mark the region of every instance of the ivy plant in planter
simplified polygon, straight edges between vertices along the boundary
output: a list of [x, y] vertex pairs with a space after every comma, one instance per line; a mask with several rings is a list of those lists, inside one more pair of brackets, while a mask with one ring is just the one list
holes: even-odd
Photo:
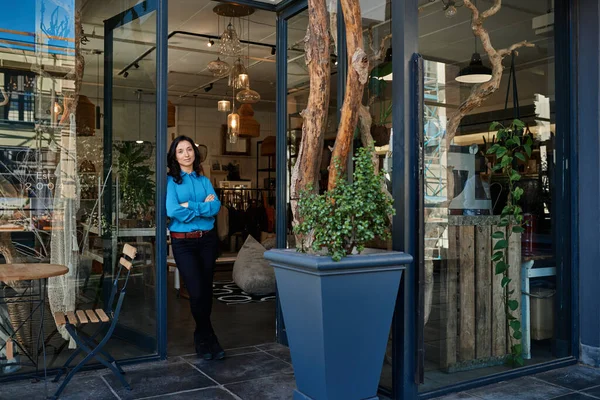
[[394, 213], [391, 200], [383, 191], [383, 175], [375, 173], [372, 156], [374, 147], [364, 147], [357, 152], [352, 183], [341, 177], [340, 163], [335, 163], [338, 174], [337, 185], [320, 196], [308, 190], [301, 192], [298, 207], [299, 222], [295, 225], [295, 233], [301, 238], [299, 251], [289, 250], [272, 250], [264, 253], [275, 269], [279, 295], [298, 388], [293, 398], [306, 400], [315, 399], [375, 399], [384, 358], [396, 299], [403, 270], [413, 259], [407, 254], [382, 250], [366, 251], [365, 245], [374, 239], [389, 237], [389, 216]]
[[514, 366], [520, 366], [524, 364], [521, 341], [522, 337], [521, 324], [518, 317], [514, 313], [519, 306], [515, 290], [510, 288], [512, 280], [509, 276], [509, 268], [519, 268], [519, 265], [508, 265], [508, 243], [513, 233], [524, 233], [523, 213], [519, 203], [524, 192], [522, 188], [515, 186], [521, 177], [515, 166], [518, 160], [525, 162], [531, 157], [533, 141], [531, 135], [523, 135], [525, 124], [516, 118], [509, 126], [505, 126], [495, 121], [490, 127], [490, 131], [498, 129], [495, 142], [487, 151], [487, 155], [495, 155], [496, 161], [493, 167], [493, 172], [500, 173], [507, 178], [509, 191], [506, 204], [502, 210], [500, 222], [497, 226], [506, 229], [495, 231], [492, 237], [498, 240], [493, 249], [492, 260], [495, 264], [495, 274], [502, 276], [501, 285], [504, 291], [504, 305], [510, 337], [510, 347], [509, 362]]
[[[313, 195], [311, 188], [301, 192], [298, 206], [299, 222], [295, 227], [295, 232], [301, 239], [299, 250], [303, 252], [310, 251], [320, 254], [324, 251], [335, 261], [339, 261], [344, 257], [351, 254], [355, 249], [359, 254], [365, 249], [365, 244], [377, 238], [385, 240], [390, 236], [389, 226], [390, 226], [389, 216], [394, 215], [393, 202], [381, 189], [384, 184], [383, 172], [375, 173], [372, 157], [374, 151], [374, 147], [363, 147], [358, 150], [358, 155], [354, 157], [355, 167], [352, 183], [345, 179], [338, 179], [338, 183], [335, 188], [320, 195]], [[339, 175], [341, 173], [340, 163], [335, 163]], [[307, 249], [307, 242], [312, 242]]]

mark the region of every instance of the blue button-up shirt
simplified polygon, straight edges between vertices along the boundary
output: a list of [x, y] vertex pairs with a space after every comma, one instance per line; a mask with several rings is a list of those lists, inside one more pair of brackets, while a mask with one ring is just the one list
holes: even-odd
[[[191, 232], [199, 230], [205, 231], [213, 229], [216, 216], [220, 210], [221, 204], [209, 179], [204, 176], [198, 176], [195, 171], [190, 174], [181, 171], [182, 183], [177, 185], [171, 176], [167, 176], [167, 195], [166, 204], [167, 214], [171, 219], [169, 229], [174, 232]], [[215, 196], [215, 200], [211, 202], [205, 202], [206, 197], [211, 194]], [[181, 204], [188, 202], [188, 208], [181, 206]]]

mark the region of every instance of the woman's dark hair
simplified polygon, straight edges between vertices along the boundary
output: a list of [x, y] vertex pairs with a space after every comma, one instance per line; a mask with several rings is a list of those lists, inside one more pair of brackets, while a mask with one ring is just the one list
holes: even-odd
[[179, 184], [182, 182], [181, 173], [181, 168], [176, 158], [176, 154], [177, 148], [180, 142], [185, 141], [189, 142], [193, 149], [195, 157], [193, 164], [193, 170], [199, 175], [203, 175], [203, 169], [201, 165], [201, 158], [200, 153], [197, 147], [192, 139], [183, 135], [181, 135], [175, 138], [170, 147], [167, 158], [168, 168], [168, 175], [172, 177], [175, 183]]

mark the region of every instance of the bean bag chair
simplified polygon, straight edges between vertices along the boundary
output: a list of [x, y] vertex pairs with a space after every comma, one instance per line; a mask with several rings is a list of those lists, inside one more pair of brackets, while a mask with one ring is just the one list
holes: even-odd
[[252, 295], [264, 295], [274, 293], [276, 289], [276, 283], [274, 270], [263, 256], [265, 248], [249, 234], [244, 244], [238, 253], [237, 258], [234, 264], [232, 276], [235, 283], [239, 287], [245, 292]]

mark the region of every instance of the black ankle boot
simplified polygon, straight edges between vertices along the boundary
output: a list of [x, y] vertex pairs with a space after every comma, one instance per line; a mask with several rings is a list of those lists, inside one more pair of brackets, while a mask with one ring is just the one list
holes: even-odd
[[213, 334], [210, 339], [210, 348], [211, 354], [213, 359], [218, 360], [222, 360], [225, 356], [225, 352], [219, 342], [216, 336], [216, 335]]
[[213, 357], [211, 342], [210, 339], [206, 339], [202, 340], [195, 340], [195, 346], [196, 352], [199, 358], [202, 358], [206, 360], [210, 360], [214, 358]]

